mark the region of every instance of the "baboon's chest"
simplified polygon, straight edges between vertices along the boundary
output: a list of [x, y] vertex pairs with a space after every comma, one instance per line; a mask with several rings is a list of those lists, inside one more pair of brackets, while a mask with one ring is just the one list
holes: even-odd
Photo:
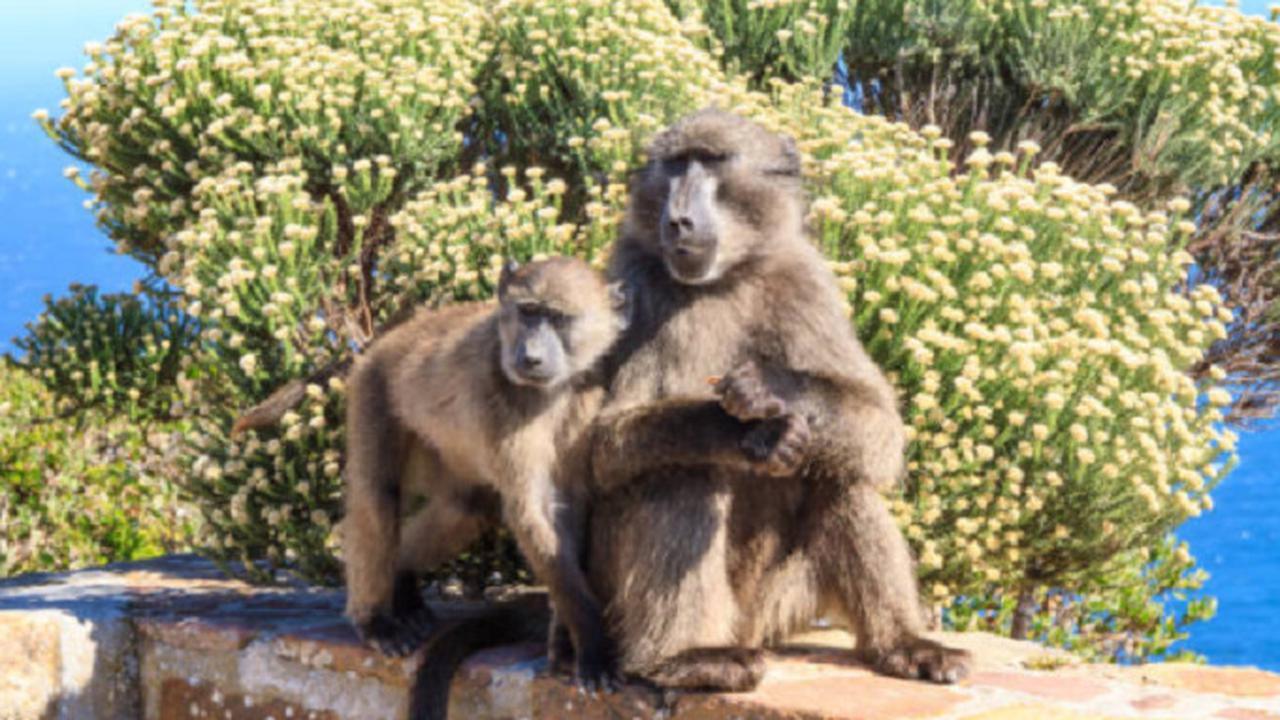
[[637, 352], [622, 370], [619, 386], [637, 391], [647, 387], [650, 391], [648, 399], [677, 396], [697, 396], [710, 394], [709, 378], [722, 375], [752, 355], [752, 339], [759, 321], [748, 298], [734, 296], [703, 298], [673, 312], [661, 322], [653, 339]]

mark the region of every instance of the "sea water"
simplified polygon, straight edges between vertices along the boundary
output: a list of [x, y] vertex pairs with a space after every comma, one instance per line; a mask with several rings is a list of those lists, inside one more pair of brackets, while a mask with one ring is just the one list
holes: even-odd
[[1179, 645], [1205, 655], [1211, 664], [1247, 664], [1280, 671], [1280, 427], [1241, 436], [1238, 451], [1240, 464], [1212, 494], [1215, 509], [1184, 524], [1176, 533], [1190, 544], [1191, 552], [1210, 575], [1203, 592], [1218, 599], [1218, 613], [1213, 619], [1191, 626], [1189, 639]]

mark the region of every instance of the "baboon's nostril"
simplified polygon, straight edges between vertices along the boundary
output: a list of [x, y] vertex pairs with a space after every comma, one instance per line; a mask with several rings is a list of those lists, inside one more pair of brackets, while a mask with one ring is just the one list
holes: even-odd
[[694, 230], [694, 224], [691, 218], [687, 216], [672, 217], [668, 222], [669, 228], [674, 232], [689, 233]]

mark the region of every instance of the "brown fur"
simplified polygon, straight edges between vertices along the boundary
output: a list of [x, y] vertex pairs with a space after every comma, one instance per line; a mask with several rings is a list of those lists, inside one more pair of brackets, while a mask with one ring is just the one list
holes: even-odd
[[[951, 682], [966, 672], [968, 656], [922, 638], [922, 613], [907, 545], [877, 491], [898, 480], [903, 470], [904, 432], [894, 391], [853, 334], [835, 278], [803, 232], [804, 205], [794, 144], [740, 118], [713, 110], [692, 114], [653, 140], [647, 165], [635, 179], [629, 211], [608, 272], [637, 290], [632, 324], [611, 358], [610, 399], [597, 423], [588, 570], [619, 648], [621, 669], [666, 686], [740, 690], [752, 688], [761, 676], [755, 651], [825, 613], [845, 618], [857, 635], [858, 651], [882, 672]], [[707, 379], [725, 375], [713, 392]], [[677, 256], [683, 246], [694, 260]]]
[[[498, 520], [498, 508], [537, 577], [549, 586], [552, 601], [567, 624], [578, 653], [579, 671], [593, 675], [606, 674], [609, 654], [599, 609], [581, 571], [579, 485], [567, 481], [584, 475], [583, 438], [603, 396], [597, 362], [622, 330], [624, 309], [617, 291], [581, 261], [558, 257], [504, 273], [499, 303], [466, 304], [421, 313], [374, 343], [356, 362], [348, 383], [346, 514], [343, 526], [349, 617], [368, 640], [395, 655], [411, 651], [424, 640], [433, 620], [416, 591], [416, 574], [454, 557]], [[405, 518], [411, 494], [425, 495], [427, 507]], [[527, 369], [519, 363], [536, 349], [546, 362]], [[552, 374], [531, 380], [526, 371]]]

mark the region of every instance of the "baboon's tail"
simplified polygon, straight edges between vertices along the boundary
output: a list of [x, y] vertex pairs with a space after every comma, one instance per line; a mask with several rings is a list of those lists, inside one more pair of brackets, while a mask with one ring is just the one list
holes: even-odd
[[467, 657], [483, 649], [505, 644], [546, 639], [550, 613], [544, 596], [539, 595], [504, 602], [485, 609], [480, 615], [445, 621], [428, 642], [424, 660], [417, 676], [410, 700], [410, 720], [447, 720], [450, 688], [455, 674]]

